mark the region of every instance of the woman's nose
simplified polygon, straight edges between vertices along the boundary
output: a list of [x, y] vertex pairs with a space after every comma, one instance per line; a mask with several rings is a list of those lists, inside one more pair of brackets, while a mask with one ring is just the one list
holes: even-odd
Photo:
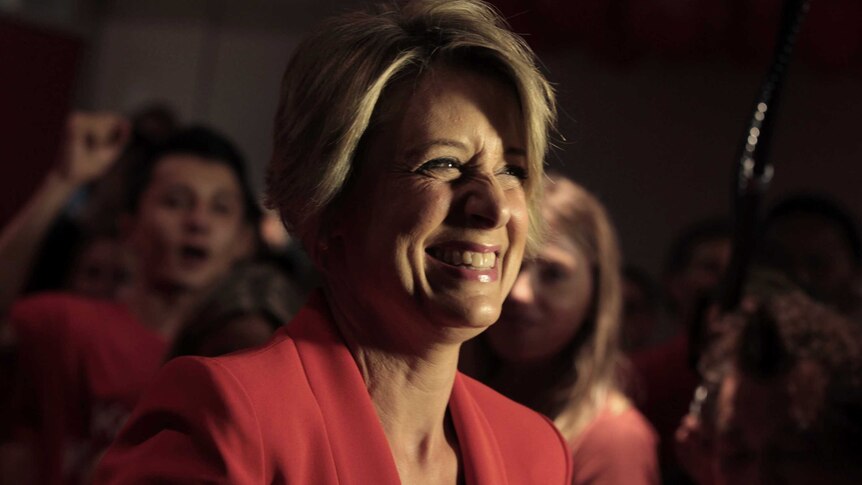
[[465, 209], [470, 224], [476, 227], [487, 228], [495, 228], [505, 226], [511, 215], [510, 207], [504, 191], [499, 181], [492, 175], [482, 175], [470, 180]]

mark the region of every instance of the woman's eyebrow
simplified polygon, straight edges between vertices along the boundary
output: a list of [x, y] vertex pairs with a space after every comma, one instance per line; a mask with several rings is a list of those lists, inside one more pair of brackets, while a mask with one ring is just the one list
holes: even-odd
[[[405, 157], [414, 157], [420, 155], [429, 149], [435, 146], [452, 147], [465, 151], [468, 149], [467, 145], [459, 141], [451, 139], [434, 139], [410, 148], [405, 151]], [[519, 147], [510, 147], [505, 150], [505, 155], [526, 156], [526, 150]]]
[[449, 147], [453, 147], [463, 151], [467, 151], [467, 145], [459, 141], [451, 139], [433, 139], [410, 148], [404, 152], [407, 158], [419, 156], [430, 148], [437, 146]]

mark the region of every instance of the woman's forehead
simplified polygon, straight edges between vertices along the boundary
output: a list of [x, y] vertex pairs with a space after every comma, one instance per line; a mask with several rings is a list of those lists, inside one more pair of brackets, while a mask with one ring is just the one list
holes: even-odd
[[409, 110], [427, 110], [431, 104], [443, 97], [461, 94], [471, 86], [481, 86], [482, 91], [491, 91], [498, 97], [504, 99], [508, 97], [517, 103], [519, 121], [522, 116], [520, 109], [520, 101], [517, 90], [508, 80], [499, 75], [494, 75], [474, 69], [437, 62], [420, 71], [396, 80], [384, 90], [377, 102], [372, 122], [376, 124], [385, 123], [398, 118]]
[[[524, 123], [517, 102], [516, 94], [505, 85], [494, 78], [463, 69], [441, 68], [422, 77], [414, 89], [404, 89], [393, 98], [394, 103], [384, 99], [390, 119], [388, 136], [397, 136], [396, 141], [402, 143], [424, 143], [439, 137], [448, 137], [454, 142], [464, 142], [482, 132], [482, 128], [490, 128], [502, 138], [503, 148], [511, 153], [525, 153], [525, 140]], [[465, 117], [471, 117], [471, 123], [464, 124]], [[401, 149], [413, 148], [401, 145]]]

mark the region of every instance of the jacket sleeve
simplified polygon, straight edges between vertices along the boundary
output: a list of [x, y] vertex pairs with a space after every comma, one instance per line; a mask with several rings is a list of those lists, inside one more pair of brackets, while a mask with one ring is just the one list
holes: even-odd
[[97, 484], [158, 483], [238, 483], [249, 484], [266, 482], [260, 429], [252, 404], [243, 387], [230, 371], [216, 360], [185, 356], [170, 362], [161, 371], [98, 466], [93, 480]]

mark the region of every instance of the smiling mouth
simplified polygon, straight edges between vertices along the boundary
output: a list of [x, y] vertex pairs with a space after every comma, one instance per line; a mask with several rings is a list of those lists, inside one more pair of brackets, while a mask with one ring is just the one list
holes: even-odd
[[454, 249], [432, 248], [428, 248], [426, 251], [431, 257], [451, 266], [474, 270], [487, 270], [492, 269], [496, 266], [497, 258], [496, 252], [480, 252]]

